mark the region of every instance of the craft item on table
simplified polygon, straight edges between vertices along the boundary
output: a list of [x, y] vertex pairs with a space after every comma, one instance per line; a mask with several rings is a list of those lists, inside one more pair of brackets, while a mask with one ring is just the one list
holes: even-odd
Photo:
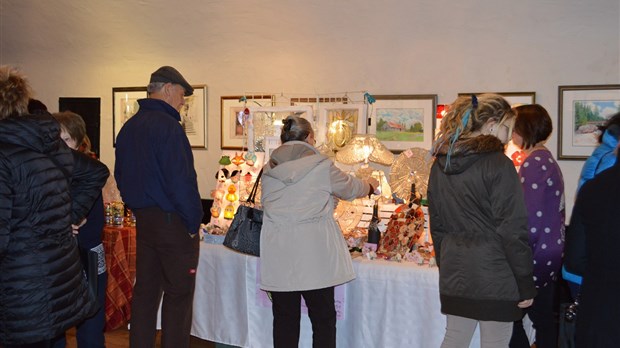
[[245, 163], [245, 160], [243, 156], [243, 153], [239, 154], [236, 151], [234, 156], [231, 161], [233, 165], [239, 166], [244, 163]]
[[217, 162], [221, 165], [228, 165], [232, 163], [229, 156], [227, 155], [222, 155], [219, 161]]
[[229, 204], [225, 207], [224, 212], [224, 218], [228, 220], [232, 220], [234, 217], [235, 213], [235, 209], [233, 205], [231, 204]]
[[246, 152], [245, 159], [245, 163], [249, 166], [254, 166], [255, 162], [256, 164], [257, 157], [254, 151], [255, 150], [249, 150]]
[[416, 250], [412, 250], [414, 251], [408, 252], [405, 255], [405, 260], [412, 262], [414, 262], [420, 265], [424, 264], [425, 260], [425, 258]]
[[211, 216], [215, 218], [219, 218], [219, 217], [221, 213], [221, 207], [218, 205], [213, 205], [210, 209]]
[[361, 251], [362, 247], [367, 235], [367, 231], [362, 228], [355, 228], [351, 230], [343, 233], [344, 238], [347, 243], [350, 252], [357, 251]]
[[241, 170], [233, 170], [230, 175], [230, 179], [234, 184], [238, 183], [241, 177]]
[[230, 202], [234, 202], [238, 200], [239, 198], [238, 194], [236, 192], [236, 186], [232, 184], [230, 185], [229, 185], [227, 190], [228, 192], [228, 193], [225, 198], [226, 198], [226, 200]]
[[375, 244], [369, 243], [365, 243], [362, 249], [362, 255], [368, 259], [373, 260], [377, 258], [377, 254], [376, 253], [377, 249], [377, 245]]
[[221, 183], [225, 182], [227, 180], [229, 176], [229, 172], [226, 168], [222, 168], [218, 170], [215, 175], [216, 180]]
[[428, 150], [415, 147], [404, 151], [395, 159], [390, 170], [390, 174], [389, 183], [393, 193], [399, 198], [403, 200], [408, 199], [411, 193], [410, 188], [412, 183], [415, 183], [418, 191], [422, 197], [426, 197], [426, 193], [428, 184], [428, 179], [433, 161]]
[[210, 195], [214, 200], [218, 202], [221, 201], [224, 196], [224, 191], [220, 189], [214, 189], [216, 190], [212, 190]]
[[341, 231], [345, 234], [353, 230], [357, 227], [360, 222], [362, 218], [364, 209], [364, 205], [360, 204], [355, 204], [360, 202], [340, 200], [334, 212], [334, 217], [340, 227]]
[[385, 233], [381, 241], [379, 248], [379, 253], [397, 253], [402, 255], [413, 248], [415, 244], [419, 241], [420, 237], [424, 232], [424, 214], [419, 205], [411, 208], [407, 206], [400, 207], [407, 207], [396, 212], [391, 216]]
[[246, 183], [250, 183], [252, 181], [253, 177], [251, 173], [249, 172], [247, 172], [247, 173], [243, 175], [243, 181]]

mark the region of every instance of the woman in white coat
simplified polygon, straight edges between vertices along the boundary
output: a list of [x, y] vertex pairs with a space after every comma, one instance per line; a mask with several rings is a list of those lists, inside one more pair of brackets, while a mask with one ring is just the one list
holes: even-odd
[[314, 347], [336, 347], [336, 314], [334, 302], [334, 286], [353, 280], [355, 275], [348, 249], [340, 229], [333, 216], [336, 198], [349, 200], [370, 195], [379, 184], [375, 179], [361, 180], [344, 173], [327, 157], [314, 148], [314, 135], [310, 122], [298, 116], [292, 115], [284, 119], [281, 137], [282, 145], [273, 151], [268, 164], [263, 168], [262, 187], [263, 225], [261, 235], [260, 265], [261, 288], [271, 293], [273, 304], [273, 333], [274, 347], [297, 347], [299, 338], [301, 296], [305, 300], [312, 325]]

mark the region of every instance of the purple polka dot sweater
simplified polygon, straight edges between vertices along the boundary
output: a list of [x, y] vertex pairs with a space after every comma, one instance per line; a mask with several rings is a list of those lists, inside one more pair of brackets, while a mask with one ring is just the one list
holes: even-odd
[[564, 244], [565, 218], [564, 184], [561, 170], [551, 154], [547, 149], [533, 151], [526, 159], [519, 170], [519, 174], [523, 189], [528, 213], [528, 220], [529, 242], [533, 252], [534, 266], [534, 280], [537, 287], [543, 287], [556, 280], [561, 267]]

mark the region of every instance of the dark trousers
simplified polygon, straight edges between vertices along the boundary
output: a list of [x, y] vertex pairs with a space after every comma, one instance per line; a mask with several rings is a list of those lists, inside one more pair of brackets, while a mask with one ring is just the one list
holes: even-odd
[[308, 308], [308, 314], [312, 324], [313, 336], [313, 347], [318, 348], [329, 348], [336, 347], [336, 313], [334, 299], [334, 287], [328, 287], [328, 288], [304, 291], [282, 292], [271, 292], [272, 299], [273, 323], [273, 334], [274, 348], [287, 348], [298, 347], [300, 331], [301, 307], [301, 297], [303, 297]]
[[[537, 289], [538, 293], [534, 300], [533, 305], [529, 308], [526, 311], [536, 330], [536, 338], [535, 340], [537, 348], [557, 348], [558, 344], [559, 324], [557, 316], [558, 314], [558, 307], [556, 299], [556, 283], [551, 283], [545, 287]], [[513, 333], [509, 347], [512, 348], [529, 348], [530, 346], [521, 320], [514, 323]]]
[[163, 291], [161, 348], [178, 348], [189, 347], [196, 268], [198, 264], [199, 250], [199, 237], [191, 238], [182, 220], [176, 213], [167, 213], [158, 208], [135, 209], [136, 221], [136, 277], [131, 308], [130, 333], [130, 346], [134, 348], [155, 347], [157, 314]]

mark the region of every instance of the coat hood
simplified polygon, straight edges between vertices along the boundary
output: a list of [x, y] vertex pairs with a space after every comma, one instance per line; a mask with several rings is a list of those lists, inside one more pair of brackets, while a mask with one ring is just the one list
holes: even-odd
[[326, 156], [322, 155], [319, 151], [307, 143], [300, 141], [289, 141], [274, 150], [270, 157], [269, 165], [264, 174], [282, 182], [286, 185], [294, 184], [303, 178], [322, 161], [329, 160]]
[[42, 115], [27, 115], [12, 117], [0, 121], [0, 142], [16, 145], [27, 148], [39, 153], [49, 153], [58, 148], [61, 140], [60, 135], [60, 125], [52, 116], [48, 114]]
[[454, 145], [452, 151], [448, 157], [449, 144], [444, 144], [439, 147], [436, 154], [436, 161], [438, 161], [439, 167], [445, 174], [449, 175], [462, 173], [480, 158], [484, 154], [495, 152], [504, 152], [504, 146], [497, 137], [490, 135], [481, 135], [473, 138], [459, 139]]

